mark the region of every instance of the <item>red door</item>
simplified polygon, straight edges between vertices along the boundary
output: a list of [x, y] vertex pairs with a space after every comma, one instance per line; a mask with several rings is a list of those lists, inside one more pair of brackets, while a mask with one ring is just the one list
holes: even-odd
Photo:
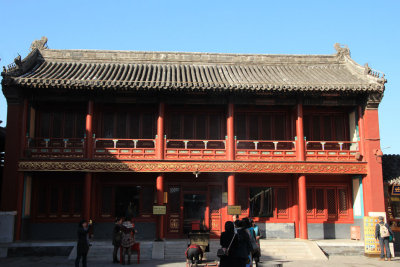
[[209, 225], [211, 237], [215, 237], [220, 236], [222, 227], [221, 223], [221, 219], [222, 197], [222, 187], [218, 185], [214, 185], [216, 186], [209, 186], [209, 214], [210, 212], [209, 221]]
[[168, 193], [168, 201], [167, 224], [167, 236], [170, 237], [174, 238], [179, 238], [182, 231], [181, 218], [181, 190], [180, 186], [176, 186], [172, 185], [173, 186], [169, 186]]

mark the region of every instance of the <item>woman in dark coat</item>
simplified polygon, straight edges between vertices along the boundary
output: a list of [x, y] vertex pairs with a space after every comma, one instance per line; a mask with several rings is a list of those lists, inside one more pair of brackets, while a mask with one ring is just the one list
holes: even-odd
[[[234, 262], [233, 267], [245, 267], [248, 262], [250, 261], [249, 256], [252, 249], [249, 236], [246, 230], [245, 225], [243, 221], [237, 221], [235, 225], [236, 226], [237, 236], [237, 244], [236, 246], [232, 248], [231, 253]], [[235, 243], [236, 241], [236, 237], [234, 241]]]
[[234, 225], [232, 221], [227, 221], [225, 224], [225, 232], [221, 232], [220, 243], [221, 247], [227, 249], [229, 248], [228, 254], [229, 255], [220, 257], [220, 267], [229, 267], [234, 266], [233, 258], [232, 253], [234, 246], [237, 245], [237, 240], [235, 237], [236, 240], [234, 240], [235, 235], [234, 230]]
[[91, 225], [85, 220], [82, 220], [79, 224], [77, 234], [78, 234], [77, 251], [77, 256], [75, 262], [75, 267], [79, 267], [79, 263], [82, 257], [82, 265], [83, 267], [87, 267], [87, 256], [89, 248], [89, 230]]

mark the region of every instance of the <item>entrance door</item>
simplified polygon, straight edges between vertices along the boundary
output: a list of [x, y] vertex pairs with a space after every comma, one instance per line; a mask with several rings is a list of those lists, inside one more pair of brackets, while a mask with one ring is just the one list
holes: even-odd
[[206, 209], [206, 193], [191, 193], [185, 192], [183, 196], [184, 211], [183, 232], [185, 235], [192, 231], [201, 230], [206, 230], [206, 213], [205, 215]]

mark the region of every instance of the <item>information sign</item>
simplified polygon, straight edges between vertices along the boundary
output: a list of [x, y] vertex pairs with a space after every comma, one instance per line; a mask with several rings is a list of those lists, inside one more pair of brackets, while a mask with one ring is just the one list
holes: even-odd
[[241, 206], [233, 206], [229, 205], [228, 208], [228, 215], [240, 215], [241, 213]]
[[364, 219], [364, 233], [365, 253], [368, 254], [380, 254], [380, 248], [379, 243], [380, 242], [375, 239], [375, 227], [378, 222], [379, 222], [378, 217], [369, 217], [365, 216]]
[[153, 206], [153, 214], [156, 215], [165, 215], [166, 213], [166, 206], [158, 205], [159, 206], [155, 206], [157, 205]]

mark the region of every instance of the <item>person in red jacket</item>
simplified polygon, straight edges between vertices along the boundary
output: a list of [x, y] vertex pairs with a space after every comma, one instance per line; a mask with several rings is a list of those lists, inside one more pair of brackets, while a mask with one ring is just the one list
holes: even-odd
[[185, 252], [185, 253], [187, 260], [191, 262], [191, 264], [194, 264], [194, 266], [197, 266], [198, 262], [199, 264], [203, 257], [203, 252], [200, 246], [195, 244], [191, 244], [187, 249]]

